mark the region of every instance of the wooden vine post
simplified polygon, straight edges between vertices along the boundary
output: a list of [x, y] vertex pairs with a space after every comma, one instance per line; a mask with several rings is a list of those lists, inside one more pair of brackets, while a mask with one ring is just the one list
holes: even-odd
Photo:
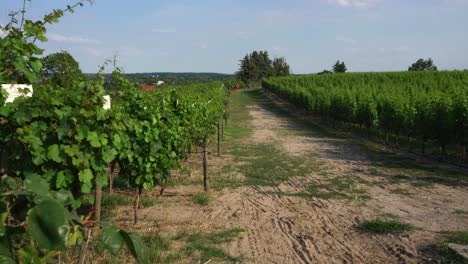
[[95, 195], [95, 220], [96, 222], [95, 227], [95, 231], [96, 233], [99, 229], [99, 223], [101, 220], [101, 213], [102, 195], [102, 186], [96, 180]]
[[109, 194], [112, 194], [113, 192], [113, 188], [114, 176], [116, 169], [117, 162], [115, 161], [110, 164], [110, 168], [109, 183]]
[[137, 224], [138, 222], [138, 213], [140, 197], [142, 193], [143, 189], [142, 186], [137, 186], [136, 189], [136, 193], [134, 201], [134, 224]]

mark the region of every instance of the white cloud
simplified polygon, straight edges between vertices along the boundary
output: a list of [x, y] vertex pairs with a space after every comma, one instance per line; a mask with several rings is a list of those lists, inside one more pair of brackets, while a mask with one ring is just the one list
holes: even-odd
[[327, 1], [331, 3], [338, 4], [339, 6], [346, 7], [365, 8], [369, 7], [376, 4], [377, 3], [381, 1], [379, 0], [329, 0]]
[[354, 39], [348, 37], [342, 36], [337, 36], [336, 38], [336, 42], [337, 41], [349, 44], [353, 44], [353, 45], [357, 43], [358, 42]]
[[154, 33], [175, 33], [176, 31], [175, 29], [167, 28], [155, 28], [151, 30]]
[[207, 49], [208, 48], [208, 44], [206, 43], [200, 43], [200, 45], [199, 45], [201, 49]]
[[59, 42], [77, 43], [84, 44], [99, 44], [102, 42], [101, 41], [94, 39], [89, 38], [80, 36], [67, 36], [55, 33], [48, 33], [47, 35], [48, 39]]

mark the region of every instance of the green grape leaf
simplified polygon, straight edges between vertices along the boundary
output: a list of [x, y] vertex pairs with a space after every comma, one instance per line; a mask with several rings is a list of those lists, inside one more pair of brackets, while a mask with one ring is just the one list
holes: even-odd
[[37, 59], [31, 59], [30, 62], [31, 68], [32, 66], [33, 71], [37, 72], [41, 69], [42, 65], [41, 60]]
[[99, 138], [100, 138], [100, 141], [101, 145], [107, 145], [108, 143], [108, 139], [107, 135], [103, 133], [104, 134], [101, 134]]
[[85, 126], [81, 126], [76, 129], [77, 136], [81, 139], [86, 139], [88, 136], [89, 132], [89, 128]]
[[[2, 200], [0, 200], [0, 238], [4, 236], [5, 236], [6, 230], [7, 220], [8, 214], [7, 207], [6, 203]], [[1, 256], [1, 252], [0, 250], [0, 254]]]
[[50, 250], [62, 250], [66, 248], [68, 236], [70, 229], [68, 222], [71, 216], [67, 210], [59, 203], [55, 200], [50, 199], [46, 199], [30, 210], [26, 219], [28, 227], [33, 239], [37, 242], [40, 247]]
[[80, 146], [78, 145], [72, 145], [70, 146], [64, 146], [63, 149], [67, 155], [71, 157], [75, 157], [80, 151]]
[[88, 142], [90, 143], [92, 147], [97, 148], [101, 147], [101, 143], [99, 137], [97, 133], [93, 131], [94, 132], [90, 132], [87, 137]]
[[17, 264], [16, 261], [14, 261], [11, 255], [10, 248], [10, 244], [6, 236], [0, 236], [0, 263], [5, 264]]
[[99, 174], [97, 174], [96, 177], [96, 182], [100, 184], [103, 187], [107, 186], [108, 182], [108, 180], [107, 176], [103, 173]]
[[18, 250], [18, 254], [21, 261], [20, 260], [21, 263], [36, 264], [41, 264], [41, 261], [39, 257], [38, 253], [36, 249], [30, 246], [26, 246]]
[[144, 243], [140, 237], [136, 234], [130, 234], [122, 230], [120, 232], [123, 236], [126, 244], [130, 252], [136, 260], [140, 263], [145, 264], [150, 264], [147, 253], [148, 251]]
[[121, 137], [117, 134], [113, 136], [113, 144], [115, 148], [119, 149], [123, 146], [122, 145]]
[[80, 182], [87, 184], [90, 184], [93, 178], [93, 174], [91, 170], [89, 169], [83, 169], [85, 170], [81, 170], [78, 174]]
[[47, 156], [48, 159], [51, 160], [55, 161], [55, 162], [59, 163], [63, 161], [63, 159], [60, 155], [60, 152], [59, 145], [55, 144], [48, 147]]
[[59, 188], [66, 187], [71, 183], [72, 183], [74, 178], [71, 172], [67, 170], [62, 170], [57, 173], [56, 182], [55, 181], [56, 188]]
[[113, 226], [106, 226], [102, 231], [101, 236], [101, 240], [106, 247], [110, 250], [112, 254], [116, 255], [120, 250], [124, 244], [125, 242], [124, 238], [121, 232], [117, 227]]
[[75, 226], [74, 230], [70, 236], [69, 235], [68, 242], [68, 246], [71, 247], [72, 247], [82, 242], [84, 238], [83, 239], [83, 234], [81, 230], [80, 230], [78, 225], [76, 226]]
[[36, 194], [40, 196], [47, 196], [48, 194], [49, 189], [49, 185], [47, 181], [39, 175], [34, 173], [25, 173], [26, 175], [25, 179], [23, 183], [25, 190]]
[[72, 191], [64, 190], [59, 190], [61, 191], [54, 192], [54, 196], [57, 201], [61, 204], [65, 206], [71, 205], [75, 201], [72, 193], [70, 192]]
[[[81, 186], [81, 192], [84, 193], [88, 193], [90, 192], [92, 188], [92, 184], [88, 183], [90, 184], [84, 184], [84, 182]], [[93, 197], [92, 199], [94, 199]]]
[[106, 148], [102, 150], [102, 157], [105, 163], [109, 163], [113, 161], [117, 154], [118, 154], [116, 150], [112, 148]]

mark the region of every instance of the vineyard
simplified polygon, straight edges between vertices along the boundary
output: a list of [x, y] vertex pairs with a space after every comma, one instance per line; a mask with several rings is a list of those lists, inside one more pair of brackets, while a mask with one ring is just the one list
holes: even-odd
[[393, 138], [394, 144], [398, 146], [402, 137], [412, 144], [418, 143], [423, 153], [428, 142], [440, 147], [440, 155], [447, 155], [449, 145], [452, 154], [458, 158], [466, 159], [466, 150], [468, 141], [468, 72], [456, 71], [454, 72], [410, 72], [388, 73], [362, 73], [339, 75], [324, 75], [277, 78], [268, 79], [263, 82], [263, 87], [324, 122], [334, 127], [340, 124], [347, 127], [358, 126], [367, 129], [368, 134], [377, 130], [380, 136], [387, 143]]
[[[26, 15], [32, 0], [24, 0], [22, 9], [9, 13], [9, 22], [0, 26], [0, 264], [47, 263], [304, 263], [467, 263], [468, 256], [468, 159], [468, 71], [438, 71], [431, 59], [413, 64], [415, 70], [429, 68], [427, 72], [348, 73], [344, 62], [337, 61], [332, 72], [327, 70], [319, 74], [290, 76], [290, 68], [285, 58], [270, 59], [267, 51], [253, 52], [245, 56], [236, 75], [211, 73], [125, 73], [118, 65], [116, 57], [106, 60], [96, 73], [83, 74], [77, 61], [66, 51], [48, 55], [39, 45], [48, 41], [46, 28], [91, 0], [79, 0], [63, 9], [54, 9], [39, 20], [29, 20]], [[98, 45], [100, 41], [77, 37], [61, 37], [55, 33], [55, 39]], [[152, 33], [177, 33], [171, 29], [152, 29]], [[200, 48], [204, 50], [209, 46], [203, 43]], [[136, 48], [133, 54], [142, 57]]]

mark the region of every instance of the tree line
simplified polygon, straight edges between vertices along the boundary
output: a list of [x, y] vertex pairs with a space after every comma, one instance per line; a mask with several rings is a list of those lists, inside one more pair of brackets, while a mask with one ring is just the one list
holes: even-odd
[[[251, 53], [246, 55], [240, 62], [238, 71], [236, 73], [237, 77], [244, 82], [250, 87], [259, 85], [263, 78], [287, 76], [291, 74], [290, 66], [289, 65], [284, 57], [270, 59], [267, 51], [254, 51]], [[439, 69], [434, 64], [433, 60], [430, 58], [428, 59], [418, 59], [416, 62], [409, 66], [408, 71], [436, 71]], [[334, 74], [346, 73], [348, 69], [344, 61], [337, 60], [330, 71], [326, 69], [316, 74]]]

